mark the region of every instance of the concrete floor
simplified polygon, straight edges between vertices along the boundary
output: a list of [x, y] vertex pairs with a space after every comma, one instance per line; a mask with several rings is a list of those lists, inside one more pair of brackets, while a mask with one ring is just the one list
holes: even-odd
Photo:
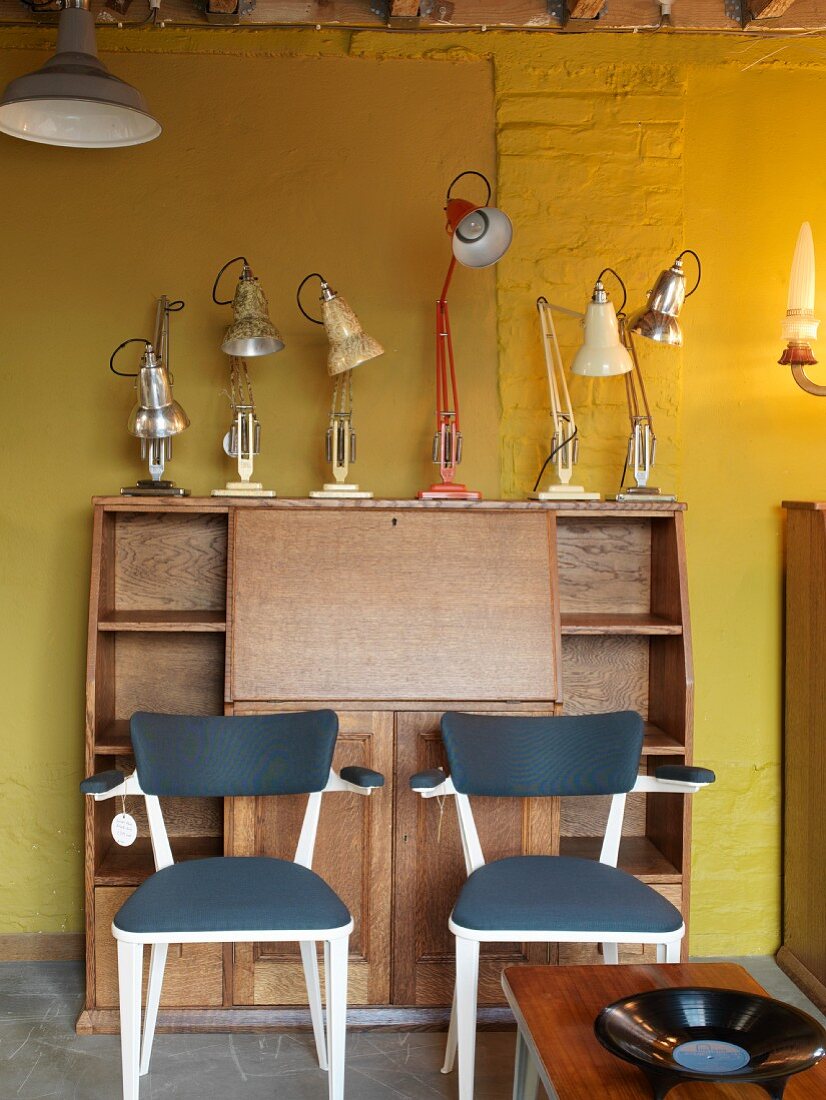
[[[120, 1095], [119, 1039], [115, 1036], [77, 1037], [72, 1029], [82, 1001], [83, 976], [80, 964], [69, 963], [0, 964], [0, 1096], [5, 1100], [43, 1100], [50, 1096], [66, 1100], [116, 1100]], [[310, 1033], [157, 1036], [150, 1073], [142, 1084], [141, 1099], [223, 1100], [324, 1100], [326, 1075], [317, 1069]], [[394, 1098], [455, 1098], [455, 1074], [445, 1078], [439, 1072], [445, 1035], [437, 1033], [350, 1032], [347, 1040], [347, 1100], [390, 1100]], [[514, 1033], [483, 1033], [478, 1038], [476, 1100], [507, 1100], [511, 1094]], [[795, 1004], [825, 1020], [769, 958], [738, 959], [772, 995]]]

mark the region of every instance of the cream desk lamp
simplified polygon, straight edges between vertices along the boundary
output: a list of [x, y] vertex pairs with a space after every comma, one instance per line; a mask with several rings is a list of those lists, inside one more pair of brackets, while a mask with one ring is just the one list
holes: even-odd
[[284, 342], [270, 319], [267, 300], [245, 257], [238, 256], [224, 264], [216, 277], [212, 292], [213, 301], [219, 305], [231, 304], [229, 300], [218, 300], [217, 295], [218, 285], [223, 274], [231, 264], [239, 262], [243, 265], [232, 302], [233, 322], [227, 330], [220, 349], [230, 358], [229, 396], [233, 417], [231, 425], [223, 440], [223, 448], [228, 457], [236, 458], [239, 480], [228, 482], [224, 489], [212, 489], [212, 495], [226, 497], [276, 497], [276, 490], [264, 489], [263, 484], [252, 480], [255, 456], [260, 454], [261, 428], [256, 408], [246, 359], [273, 354], [284, 349]]
[[[383, 354], [385, 349], [363, 330], [356, 316], [346, 301], [332, 289], [321, 274], [314, 272], [304, 278], [298, 288], [296, 297], [299, 310], [312, 323], [324, 326], [329, 343], [327, 362], [328, 373], [334, 380], [329, 424], [326, 433], [326, 459], [331, 465], [334, 480], [324, 484], [321, 490], [311, 491], [309, 495], [314, 498], [344, 498], [365, 499], [374, 497], [372, 492], [360, 489], [359, 485], [348, 480], [350, 467], [356, 460], [356, 435], [353, 425], [352, 370], [356, 367]], [[321, 321], [310, 315], [304, 308], [301, 301], [301, 292], [308, 281], [315, 278], [320, 280]]]

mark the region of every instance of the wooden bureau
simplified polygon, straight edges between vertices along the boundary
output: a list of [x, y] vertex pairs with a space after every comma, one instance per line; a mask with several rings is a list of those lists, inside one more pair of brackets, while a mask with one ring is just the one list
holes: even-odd
[[[444, 709], [533, 714], [636, 708], [646, 719], [645, 764], [691, 761], [692, 671], [681, 504], [179, 499], [95, 499], [87, 678], [86, 771], [130, 766], [129, 717], [135, 711], [247, 714], [329, 706], [339, 713], [340, 733], [335, 765], [362, 764], [384, 772], [388, 783], [368, 800], [340, 796], [323, 807], [315, 867], [341, 895], [355, 916], [350, 969], [350, 1019], [354, 1025], [440, 1026], [446, 1019], [452, 991], [452, 943], [446, 919], [465, 873], [454, 810], [410, 793], [408, 775], [443, 762], [438, 722]], [[249, 944], [171, 949], [159, 1025], [181, 1030], [225, 1030], [309, 1024], [297, 946]], [[117, 1031], [117, 976], [110, 920], [126, 895], [153, 870], [141, 800], [128, 800], [141, 829], [136, 844], [122, 850], [110, 838], [113, 804], [89, 802], [86, 809], [87, 992], [79, 1032]], [[176, 859], [259, 853], [292, 858], [304, 798], [162, 801]], [[492, 858], [525, 851], [597, 856], [606, 799], [481, 800], [475, 806], [484, 850]], [[688, 915], [689, 801], [678, 795], [629, 797], [620, 865], [661, 890]], [[500, 970], [518, 961], [584, 963], [598, 959], [593, 946], [493, 944], [482, 949], [480, 1023], [505, 1019]], [[623, 961], [646, 961], [648, 952], [628, 947]]]

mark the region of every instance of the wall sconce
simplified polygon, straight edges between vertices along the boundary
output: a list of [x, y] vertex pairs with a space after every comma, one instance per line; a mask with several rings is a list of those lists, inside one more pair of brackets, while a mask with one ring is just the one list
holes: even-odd
[[782, 336], [788, 342], [778, 362], [782, 365], [790, 365], [793, 379], [805, 391], [816, 396], [826, 396], [826, 387], [815, 384], [805, 375], [805, 367], [817, 363], [810, 344], [817, 338], [819, 322], [814, 316], [815, 280], [815, 259], [813, 239], [810, 223], [804, 222], [801, 226], [797, 240], [791, 270], [786, 315], [782, 327]]
[[161, 134], [161, 126], [149, 112], [143, 97], [139, 91], [110, 73], [97, 56], [94, 23], [89, 0], [63, 0], [59, 17], [56, 53], [36, 72], [19, 77], [8, 85], [0, 102], [0, 131], [14, 137], [45, 144], [85, 148], [122, 147], [148, 142]]
[[[137, 481], [137, 485], [121, 488], [121, 496], [189, 496], [190, 490], [176, 487], [174, 482], [163, 479], [165, 464], [172, 458], [172, 438], [187, 428], [191, 422], [180, 404], [173, 399], [172, 390], [173, 379], [170, 368], [169, 314], [185, 308], [182, 301], [171, 302], [163, 295], [158, 301], [154, 344], [142, 338], [133, 338], [123, 342], [111, 355], [109, 363], [111, 371], [118, 376], [136, 378], [137, 401], [130, 414], [127, 426], [129, 433], [141, 440], [141, 458], [148, 461], [150, 478]], [[135, 373], [119, 372], [113, 364], [118, 353], [130, 343], [142, 343], [145, 349], [139, 371]]]
[[[327, 363], [328, 373], [334, 380], [331, 412], [326, 437], [326, 459], [332, 466], [334, 481], [323, 485], [323, 489], [309, 492], [312, 498], [371, 498], [374, 493], [358, 489], [358, 484], [348, 482], [349, 465], [356, 462], [356, 435], [353, 427], [352, 370], [359, 365], [383, 354], [385, 350], [377, 341], [364, 332], [355, 314], [345, 300], [339, 296], [319, 273], [311, 273], [303, 279], [298, 288], [296, 298], [299, 310], [312, 323], [324, 326], [330, 344]], [[322, 320], [318, 320], [307, 313], [301, 302], [301, 291], [308, 281], [314, 278], [320, 279]]]
[[[489, 206], [491, 187], [486, 177], [478, 171], [461, 172], [451, 183], [447, 191], [445, 211], [447, 216], [446, 230], [452, 239], [452, 256], [436, 310], [436, 429], [433, 445], [433, 462], [439, 465], [441, 481], [418, 493], [418, 499], [480, 500], [482, 494], [454, 481], [457, 466], [462, 458], [462, 442], [457, 382], [447, 300], [447, 294], [457, 261], [468, 268], [483, 268], [495, 264], [507, 251], [512, 239], [512, 226], [509, 218], [501, 210]], [[452, 197], [451, 192], [456, 183], [465, 176], [476, 176], [483, 180], [488, 190], [483, 204]]]
[[[543, 295], [536, 303], [539, 316], [548, 381], [552, 430], [550, 452], [537, 478], [530, 498], [541, 501], [567, 499], [572, 500], [601, 499], [598, 493], [585, 491], [582, 486], [570, 484], [574, 466], [578, 460], [579, 438], [553, 318], [553, 309], [579, 317], [583, 316], [563, 307], [552, 306]], [[545, 469], [553, 460], [558, 481], [544, 490], [538, 491]]]
[[227, 456], [237, 459], [239, 481], [228, 482], [225, 488], [212, 490], [212, 496], [275, 497], [275, 490], [264, 490], [262, 483], [252, 481], [254, 457], [260, 453], [261, 428], [257, 415], [246, 359], [275, 353], [284, 349], [284, 343], [269, 316], [267, 300], [245, 257], [239, 256], [228, 261], [217, 274], [212, 291], [213, 302], [225, 306], [231, 301], [217, 299], [217, 288], [222, 275], [232, 263], [241, 262], [243, 266], [232, 301], [234, 318], [225, 335], [220, 349], [230, 357], [230, 401], [233, 417], [232, 423], [223, 440], [223, 448]]

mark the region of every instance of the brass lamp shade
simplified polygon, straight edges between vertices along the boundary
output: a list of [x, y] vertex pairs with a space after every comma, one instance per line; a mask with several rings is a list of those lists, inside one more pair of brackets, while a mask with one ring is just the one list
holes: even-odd
[[234, 320], [227, 331], [222, 344], [222, 351], [229, 355], [241, 358], [257, 357], [274, 353], [284, 349], [284, 342], [270, 319], [267, 299], [257, 280], [246, 265], [237, 285], [233, 301]]
[[180, 404], [174, 400], [168, 371], [157, 359], [152, 348], [148, 348], [142, 359], [137, 385], [139, 399], [130, 414], [127, 427], [132, 436], [144, 439], [164, 439], [177, 435], [189, 426], [190, 420]]
[[323, 283], [322, 288], [322, 316], [325, 329], [330, 345], [327, 364], [329, 375], [334, 377], [384, 353], [384, 348], [363, 330], [357, 318], [348, 303]]

